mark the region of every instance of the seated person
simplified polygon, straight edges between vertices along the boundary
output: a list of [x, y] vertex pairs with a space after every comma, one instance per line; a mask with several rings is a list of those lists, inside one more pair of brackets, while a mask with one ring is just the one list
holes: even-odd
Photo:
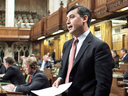
[[122, 58], [122, 62], [127, 63], [128, 63], [128, 57], [127, 50], [124, 48], [122, 48], [121, 51]]
[[30, 96], [38, 96], [32, 93], [31, 94], [31, 90], [37, 90], [49, 87], [50, 85], [48, 80], [44, 73], [38, 69], [38, 66], [37, 61], [35, 57], [27, 57], [27, 58], [23, 60], [23, 64], [25, 73], [28, 75], [28, 74], [31, 75], [28, 83], [16, 86], [12, 85], [7, 85], [7, 89], [10, 91], [22, 92], [27, 93], [29, 94], [30, 92]]
[[44, 71], [44, 68], [52, 68], [51, 63], [51, 62], [47, 60], [49, 59], [48, 55], [44, 55], [43, 58], [42, 64], [40, 70]]
[[0, 74], [5, 74], [6, 73], [6, 69], [4, 65], [5, 65], [5, 58], [8, 58], [6, 57], [3, 58], [3, 63], [0, 70]]
[[0, 56], [0, 69], [2, 66], [2, 60]]
[[1, 75], [1, 77], [4, 77], [1, 79], [6, 80], [12, 81], [10, 82], [15, 85], [25, 84], [25, 79], [22, 73], [19, 69], [20, 68], [13, 63], [15, 62], [13, 58], [9, 57], [8, 57], [4, 59], [3, 62], [4, 65], [6, 69], [6, 73]]
[[40, 58], [40, 57], [37, 58], [38, 64], [38, 66], [41, 67], [42, 63], [41, 59]]
[[0, 69], [0, 74], [5, 74], [6, 73], [6, 69], [4, 65], [2, 65], [2, 67]]
[[120, 56], [117, 54], [116, 50], [111, 50], [112, 56], [115, 62], [115, 63], [114, 67], [117, 68], [119, 67], [119, 60]]

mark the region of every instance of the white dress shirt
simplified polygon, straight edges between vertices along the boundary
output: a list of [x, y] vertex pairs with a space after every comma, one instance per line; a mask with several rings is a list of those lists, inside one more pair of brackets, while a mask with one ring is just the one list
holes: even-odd
[[44, 61], [43, 60], [40, 70], [43, 71], [44, 71], [44, 66], [46, 62]]
[[[90, 32], [90, 30], [87, 30], [87, 31], [83, 33], [83, 34], [78, 37], [78, 41], [79, 40], [77, 44], [76, 42], [76, 46], [77, 48], [76, 47], [75, 59], [84, 41]], [[69, 55], [69, 59], [70, 61], [70, 57]], [[77, 37], [73, 38], [76, 39], [76, 38]], [[71, 48], [70, 51], [71, 53]]]

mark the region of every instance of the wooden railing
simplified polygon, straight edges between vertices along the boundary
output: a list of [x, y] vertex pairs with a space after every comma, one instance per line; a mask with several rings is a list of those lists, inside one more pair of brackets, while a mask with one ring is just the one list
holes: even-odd
[[[41, 36], [46, 35], [44, 36], [48, 36], [57, 31], [63, 29], [63, 30], [67, 30], [66, 21], [66, 12], [68, 8], [76, 4], [81, 4], [87, 6], [91, 11], [93, 15], [93, 17], [91, 18], [101, 19], [105, 17], [106, 19], [107, 20], [111, 18], [111, 13], [113, 17], [116, 12], [116, 11], [121, 8], [126, 7], [128, 4], [128, 0], [76, 0], [68, 2], [68, 3], [66, 8], [63, 8], [61, 4], [61, 6], [58, 10], [52, 14], [47, 16], [47, 17], [42, 19], [41, 21], [36, 24], [30, 29], [23, 28], [25, 29], [19, 28], [12, 28], [0, 27], [0, 41], [1, 39], [6, 40], [7, 38], [7, 41], [13, 38], [15, 40], [23, 39], [28, 40], [29, 40], [29, 35], [31, 38], [30, 40], [34, 41], [35, 40]], [[115, 12], [114, 14], [113, 12]], [[123, 15], [122, 13], [121, 15]]]
[[46, 35], [48, 35], [52, 34], [52, 33], [62, 29], [62, 25], [61, 27], [62, 21], [62, 11], [63, 7], [61, 6], [58, 11], [57, 11], [52, 14], [47, 16], [46, 19], [46, 29], [47, 27], [46, 31]]
[[43, 25], [44, 27], [43, 23], [43, 19], [38, 22], [39, 23], [34, 24], [34, 25], [31, 29], [31, 41], [36, 40], [37, 40], [37, 38], [41, 37], [43, 34], [43, 27], [44, 29]]
[[30, 37], [30, 30], [32, 29], [24, 28], [19, 28], [5, 27], [0, 27], [0, 41], [15, 41], [19, 40], [17, 41], [26, 40], [28, 41]]

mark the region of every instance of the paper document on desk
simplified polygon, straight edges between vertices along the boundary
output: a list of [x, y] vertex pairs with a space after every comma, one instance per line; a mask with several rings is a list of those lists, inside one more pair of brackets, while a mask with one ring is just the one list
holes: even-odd
[[71, 86], [72, 82], [65, 84], [58, 85], [60, 86], [58, 88], [54, 87], [50, 87], [45, 89], [37, 90], [32, 90], [31, 92], [39, 96], [54, 96], [60, 94], [65, 91]]

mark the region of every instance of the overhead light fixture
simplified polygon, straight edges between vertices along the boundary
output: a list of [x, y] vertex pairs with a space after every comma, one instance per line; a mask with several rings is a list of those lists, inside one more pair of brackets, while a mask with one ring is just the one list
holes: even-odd
[[96, 21], [96, 19], [91, 19], [91, 22]]
[[41, 36], [43, 37], [40, 37], [36, 40], [40, 40], [45, 38], [45, 36]]
[[127, 23], [127, 21], [125, 20], [111, 20], [113, 24], [114, 23], [119, 23], [124, 24], [122, 23]]
[[119, 12], [120, 12], [128, 10], [128, 7], [123, 8], [116, 11]]
[[60, 30], [58, 31], [53, 33], [53, 35], [64, 32], [64, 30]]

